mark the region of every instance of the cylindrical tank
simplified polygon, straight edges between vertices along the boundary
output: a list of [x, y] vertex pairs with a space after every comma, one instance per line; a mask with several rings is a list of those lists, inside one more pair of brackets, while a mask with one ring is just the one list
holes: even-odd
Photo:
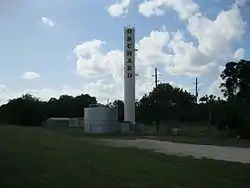
[[118, 110], [117, 108], [103, 107], [91, 107], [89, 108], [85, 108], [84, 111], [84, 120], [87, 121], [104, 122], [109, 122], [118, 121]]

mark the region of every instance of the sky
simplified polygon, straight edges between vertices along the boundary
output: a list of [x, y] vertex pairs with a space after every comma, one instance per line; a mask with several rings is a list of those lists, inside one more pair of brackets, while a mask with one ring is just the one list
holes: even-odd
[[123, 99], [123, 30], [125, 26], [136, 26], [136, 46], [138, 50], [136, 57], [136, 99], [140, 99], [145, 94], [151, 91], [154, 86], [154, 68], [158, 67], [159, 75], [159, 82], [167, 82], [175, 86], [183, 88], [193, 94], [195, 89], [195, 77], [198, 77], [199, 87], [199, 95], [212, 94], [222, 96], [219, 87], [220, 82], [220, 74], [228, 61], [237, 61], [243, 58], [249, 61], [250, 57], [250, 27], [247, 23], [249, 22], [250, 0], [244, 0], [108, 0], [91, 1], [87, 0], [76, 0], [72, 1], [64, 0], [0, 0], [0, 104], [6, 103], [9, 99], [21, 96], [26, 93], [30, 93], [43, 100], [47, 100], [53, 97], [58, 97], [63, 94], [75, 96], [84, 93], [97, 97], [98, 101], [104, 103], [108, 100]]

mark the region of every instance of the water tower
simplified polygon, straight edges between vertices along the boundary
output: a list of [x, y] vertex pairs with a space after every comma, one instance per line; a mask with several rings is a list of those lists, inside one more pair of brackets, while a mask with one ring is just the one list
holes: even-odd
[[135, 45], [135, 28], [133, 27], [125, 27], [124, 30], [124, 121], [131, 122], [129, 123], [135, 124], [135, 74], [135, 50], [136, 52]]

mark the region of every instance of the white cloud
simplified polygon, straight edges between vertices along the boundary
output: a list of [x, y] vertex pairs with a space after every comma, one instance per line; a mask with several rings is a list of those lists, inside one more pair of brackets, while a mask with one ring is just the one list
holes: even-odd
[[[94, 40], [85, 42], [75, 47], [74, 52], [77, 57], [77, 72], [81, 75], [87, 77], [94, 76], [111, 75], [116, 83], [120, 83], [123, 79], [123, 51], [119, 50], [114, 50], [107, 52], [109, 53], [104, 53], [102, 49], [103, 45], [107, 42], [99, 40]], [[168, 62], [168, 55], [163, 52], [165, 44], [169, 39], [169, 33], [165, 31], [152, 31], [149, 37], [145, 37], [139, 41], [136, 45], [139, 50], [138, 55], [137, 53], [136, 71], [140, 71], [141, 67], [148, 65], [154, 65], [158, 63]]]
[[[97, 97], [98, 101], [104, 103], [106, 103], [107, 99], [109, 99], [109, 101], [113, 101], [117, 99], [119, 99], [123, 100], [124, 96], [124, 91], [123, 80], [115, 81], [111, 83], [107, 83], [107, 80], [101, 79], [94, 82], [90, 83], [85, 86], [84, 89], [85, 92]], [[149, 66], [142, 66], [144, 67], [140, 67], [140, 73], [136, 78], [136, 99], [140, 99], [143, 95], [153, 90], [154, 84], [154, 80], [152, 75], [154, 74], [154, 68]], [[120, 76], [123, 77], [123, 74]]]
[[232, 59], [234, 55], [242, 55], [242, 50], [233, 55], [231, 47], [236, 42], [241, 40], [245, 32], [245, 22], [243, 21], [241, 13], [237, 5], [232, 5], [231, 9], [221, 11], [217, 16], [215, 20], [212, 20], [200, 12], [198, 5], [191, 0], [152, 0], [148, 1], [145, 1], [139, 5], [139, 12], [145, 16], [162, 15], [166, 9], [163, 8], [171, 8], [177, 12], [181, 20], [183, 20], [186, 25], [187, 29], [195, 42], [185, 41], [185, 39], [180, 32], [172, 33], [171, 39], [169, 41], [167, 46], [170, 52], [168, 54], [164, 53], [163, 55], [167, 57], [167, 61], [159, 60], [165, 62], [166, 71], [171, 74], [178, 75], [198, 76], [210, 73], [217, 72], [217, 67], [219, 62], [225, 62], [229, 59]]
[[222, 77], [219, 77], [209, 86], [207, 92], [205, 93], [209, 95], [211, 94], [221, 98], [224, 98], [223, 93], [221, 91], [220, 84], [224, 81], [220, 78]]
[[139, 65], [155, 65], [159, 63], [166, 63], [166, 65], [169, 61], [170, 56], [163, 51], [165, 51], [164, 47], [167, 47], [167, 42], [169, 41], [170, 37], [169, 33], [163, 29], [163, 31], [152, 31], [148, 37], [144, 37], [136, 44], [136, 48], [139, 50], [137, 54], [137, 60]]
[[77, 62], [77, 73], [83, 76], [92, 76], [100, 74], [106, 69], [106, 65], [104, 64], [103, 55], [101, 51], [102, 45], [106, 43], [105, 42], [100, 40], [95, 40], [91, 41], [88, 41], [83, 43], [79, 45], [74, 49], [74, 53], [75, 53], [78, 59]]
[[91, 96], [95, 96], [98, 100], [98, 102], [106, 104], [108, 99], [109, 99], [110, 102], [115, 100], [118, 99], [122, 99], [123, 87], [123, 85], [121, 85], [113, 83], [111, 84], [102, 79], [95, 81], [88, 84], [84, 87], [84, 92], [85, 90], [87, 94], [88, 92]]
[[53, 97], [56, 98], [57, 98], [61, 95], [67, 95], [76, 96], [81, 94], [84, 93], [84, 89], [82, 88], [71, 88], [70, 86], [64, 85], [58, 88], [50, 88], [32, 89], [27, 89], [23, 91], [15, 92], [18, 95], [15, 97], [19, 97], [24, 94], [29, 93], [37, 97], [42, 100], [48, 100]]
[[197, 39], [199, 43], [198, 48], [201, 52], [207, 55], [212, 56], [218, 57], [220, 56], [224, 56], [230, 53], [232, 43], [236, 41], [241, 39], [245, 32], [245, 23], [242, 18], [239, 8], [234, 5], [232, 8], [226, 11], [224, 10], [219, 13], [215, 20], [211, 20], [202, 14], [199, 13], [189, 18], [187, 27], [191, 35]]
[[211, 20], [200, 12], [199, 11], [199, 6], [191, 0], [151, 0], [149, 1], [145, 1], [139, 5], [139, 12], [148, 17], [154, 15], [162, 15], [164, 12], [164, 7], [170, 7], [174, 10], [179, 14], [180, 19], [187, 20], [187, 28], [191, 35], [199, 41], [198, 47], [199, 51], [204, 54], [210, 56], [224, 56], [230, 53], [230, 47], [232, 43], [236, 40], [240, 39], [243, 35], [245, 31], [245, 24], [243, 20], [239, 8], [233, 4], [232, 8], [226, 11], [221, 11], [215, 20]]
[[181, 36], [179, 31], [178, 33], [173, 33], [173, 38], [169, 43], [168, 47], [171, 49], [172, 53], [170, 60], [171, 64], [168, 66], [166, 66], [166, 71], [172, 74], [177, 75], [197, 76], [205, 74], [211, 72], [211, 71], [214, 67], [214, 63], [212, 62], [212, 58], [209, 57], [199, 51], [192, 42], [185, 42]]
[[6, 86], [1, 84], [0, 85], [0, 105], [6, 103], [7, 102], [9, 98], [8, 94], [8, 90]]
[[191, 16], [198, 11], [199, 7], [198, 4], [195, 3], [191, 0], [145, 0], [144, 2], [139, 5], [139, 12], [143, 15], [147, 17], [154, 16], [160, 16], [164, 14], [164, 9], [169, 8], [171, 8], [178, 12], [179, 16], [180, 19], [185, 20], [189, 18]]
[[55, 22], [49, 18], [47, 17], [42, 17], [41, 19], [42, 23], [50, 27], [54, 27], [55, 26]]
[[111, 75], [116, 83], [121, 83], [123, 78], [123, 52], [119, 50], [112, 50], [105, 54], [102, 49], [102, 47], [105, 43], [105, 41], [97, 40], [91, 40], [93, 41], [88, 41], [83, 43], [79, 45], [74, 49], [74, 53], [76, 54], [78, 60], [77, 61], [77, 73], [82, 76], [89, 77], [98, 77], [106, 75]]
[[174, 81], [169, 81], [168, 83], [174, 87], [177, 87], [183, 89], [185, 91], [187, 91], [191, 93], [194, 93], [194, 87], [184, 85], [177, 83]]
[[107, 9], [109, 13], [112, 17], [119, 17], [124, 15], [128, 13], [128, 8], [131, 2], [131, 0], [121, 0], [119, 1], [114, 4], [110, 5]]
[[33, 79], [40, 78], [40, 75], [38, 73], [32, 72], [26, 72], [20, 77], [23, 79], [32, 80]]
[[234, 52], [233, 57], [234, 59], [238, 61], [242, 59], [244, 59], [245, 54], [245, 50], [242, 48], [238, 49], [238, 50]]
[[160, 7], [162, 6], [163, 2], [159, 1], [144, 1], [143, 3], [139, 5], [139, 12], [146, 17], [149, 17], [153, 15], [158, 16], [160, 16], [164, 14], [164, 12]]

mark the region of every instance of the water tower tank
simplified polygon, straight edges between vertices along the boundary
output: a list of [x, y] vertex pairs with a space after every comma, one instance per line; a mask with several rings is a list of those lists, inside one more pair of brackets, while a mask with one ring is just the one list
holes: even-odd
[[117, 108], [103, 107], [92, 107], [88, 108], [85, 108], [84, 111], [84, 119], [88, 121], [100, 121], [105, 122], [114, 121], [118, 121], [118, 112]]
[[118, 129], [119, 128], [118, 124], [118, 110], [117, 108], [103, 107], [92, 107], [88, 108], [85, 108], [84, 111], [84, 124], [85, 132], [94, 133], [114, 132], [116, 132]]

